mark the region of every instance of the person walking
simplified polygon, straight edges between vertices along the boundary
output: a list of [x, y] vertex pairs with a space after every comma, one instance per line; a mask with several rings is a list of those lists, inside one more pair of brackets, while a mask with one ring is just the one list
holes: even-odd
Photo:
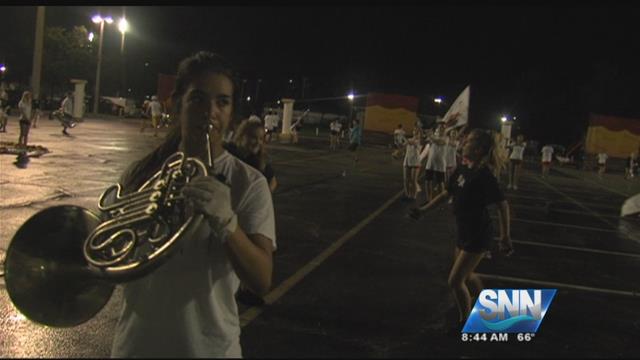
[[549, 145], [545, 145], [541, 150], [542, 158], [541, 156], [542, 172], [542, 177], [545, 178], [548, 176], [552, 159], [552, 156], [554, 151], [553, 147]]
[[403, 165], [404, 193], [403, 200], [408, 201], [415, 200], [417, 195], [417, 181], [418, 171], [420, 167], [420, 158], [421, 136], [417, 128], [414, 128], [411, 138], [407, 139], [406, 143], [406, 147]]
[[19, 120], [20, 130], [18, 141], [18, 146], [26, 148], [27, 147], [29, 130], [30, 130], [33, 113], [32, 110], [32, 96], [30, 91], [24, 91], [18, 105], [19, 110], [20, 114]]
[[476, 297], [483, 288], [482, 282], [474, 271], [489, 249], [493, 239], [493, 228], [488, 209], [490, 205], [497, 205], [500, 230], [499, 251], [506, 256], [513, 254], [513, 248], [510, 232], [509, 206], [499, 186], [495, 175], [503, 165], [499, 147], [501, 146], [492, 134], [485, 130], [475, 129], [467, 136], [462, 147], [463, 164], [457, 168], [450, 178], [446, 189], [425, 205], [410, 210], [409, 215], [411, 219], [418, 220], [426, 212], [436, 206], [449, 196], [453, 196], [453, 207], [457, 228], [457, 238], [452, 267], [447, 280], [449, 286], [453, 293], [459, 315], [458, 322], [454, 329], [458, 335], [472, 308], [472, 296]]
[[63, 118], [61, 124], [63, 127], [62, 133], [66, 136], [70, 136], [71, 135], [67, 132], [67, 128], [72, 127], [73, 113], [73, 97], [71, 92], [67, 92], [61, 104], [61, 109]]
[[[150, 116], [152, 126], [154, 130], [154, 137], [158, 137], [158, 130], [162, 117], [163, 110], [162, 105], [159, 101], [157, 96], [155, 95], [151, 97], [151, 101], [148, 105], [147, 110], [147, 115]], [[144, 129], [144, 122], [141, 131], [141, 133]]]
[[604, 152], [602, 152], [597, 155], [598, 167], [598, 175], [601, 180], [606, 170], [606, 163], [607, 165], [608, 155]]
[[524, 153], [526, 146], [523, 135], [518, 135], [515, 142], [511, 146], [511, 152], [509, 158], [509, 177], [507, 189], [518, 190], [518, 181], [520, 169], [522, 165]]
[[357, 151], [358, 147], [361, 145], [362, 137], [362, 129], [360, 125], [358, 120], [354, 119], [350, 130], [348, 150], [353, 153], [354, 158], [354, 166], [359, 161]]

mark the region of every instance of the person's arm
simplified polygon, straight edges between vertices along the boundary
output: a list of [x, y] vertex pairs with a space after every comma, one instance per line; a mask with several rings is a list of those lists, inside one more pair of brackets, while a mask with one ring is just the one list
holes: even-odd
[[499, 251], [507, 256], [511, 255], [513, 252], [513, 247], [512, 242], [510, 236], [510, 220], [509, 205], [506, 199], [497, 204], [498, 217], [498, 221], [500, 229]]
[[421, 167], [423, 167], [425, 159], [427, 159], [429, 152], [430, 148], [430, 144], [426, 144], [423, 149], [419, 157], [419, 161], [421, 165]]
[[441, 193], [434, 198], [428, 203], [420, 207], [412, 208], [410, 211], [409, 216], [417, 220], [421, 215], [423, 213], [434, 207], [444, 199], [446, 199], [449, 195], [448, 191], [444, 189]]
[[277, 187], [278, 185], [277, 181], [275, 176], [273, 176], [270, 181], [269, 184], [270, 191], [273, 193]]
[[[273, 265], [272, 260], [272, 254], [274, 247], [273, 240], [260, 233], [247, 234], [240, 224], [258, 229], [262, 229], [268, 233], [269, 223], [274, 221], [271, 199], [266, 182], [259, 184], [259, 188], [249, 188], [250, 198], [246, 199], [246, 205], [241, 213], [236, 214], [231, 207], [231, 201], [230, 188], [213, 177], [206, 176], [195, 178], [185, 186], [182, 191], [186, 199], [192, 203], [196, 212], [203, 214], [213, 233], [213, 237], [222, 243], [234, 269], [241, 281], [257, 294], [261, 295], [267, 293], [271, 286]], [[254, 221], [253, 225], [249, 224]]]
[[247, 234], [238, 226], [235, 231], [230, 234], [225, 244], [226, 249], [232, 264], [240, 280], [250, 288], [254, 292], [259, 295], [264, 295], [270, 290], [272, 281], [273, 263], [272, 254], [274, 250], [271, 239], [259, 234]]

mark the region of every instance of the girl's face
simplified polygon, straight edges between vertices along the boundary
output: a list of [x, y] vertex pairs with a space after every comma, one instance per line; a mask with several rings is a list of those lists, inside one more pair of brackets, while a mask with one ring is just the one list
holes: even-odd
[[264, 129], [260, 128], [255, 129], [255, 133], [247, 137], [247, 147], [251, 153], [256, 154], [258, 154], [263, 147], [264, 145], [264, 140], [265, 134]]
[[224, 74], [207, 72], [190, 83], [181, 99], [181, 126], [185, 150], [189, 156], [202, 154], [202, 141], [205, 137], [208, 125], [212, 126], [210, 133], [210, 141], [213, 146], [221, 145], [223, 135], [231, 120], [233, 105], [233, 82]]
[[478, 161], [478, 151], [476, 141], [476, 135], [470, 133], [464, 140], [463, 142], [462, 155], [469, 160], [474, 161]]
[[521, 135], [519, 136], [517, 136], [516, 140], [517, 144], [522, 144], [524, 139], [523, 138]]

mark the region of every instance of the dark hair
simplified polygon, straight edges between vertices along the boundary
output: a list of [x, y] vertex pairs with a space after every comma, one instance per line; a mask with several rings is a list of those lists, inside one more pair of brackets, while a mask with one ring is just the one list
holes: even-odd
[[[232, 104], [236, 105], [237, 91], [237, 81], [230, 63], [220, 55], [206, 51], [200, 51], [182, 60], [179, 65], [174, 90], [171, 95], [173, 115], [175, 119], [180, 119], [181, 104], [182, 98], [190, 83], [206, 73], [213, 73], [226, 75], [232, 81], [234, 90]], [[136, 190], [158, 170], [166, 158], [178, 150], [181, 139], [180, 121], [174, 121], [164, 141], [159, 146], [144, 157], [130, 165], [119, 181], [124, 187], [125, 192], [132, 192]]]

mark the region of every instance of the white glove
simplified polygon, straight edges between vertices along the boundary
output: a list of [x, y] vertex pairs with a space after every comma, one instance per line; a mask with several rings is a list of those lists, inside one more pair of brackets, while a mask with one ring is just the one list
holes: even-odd
[[186, 199], [192, 203], [195, 211], [203, 214], [208, 221], [212, 231], [222, 243], [226, 242], [228, 236], [236, 230], [237, 226], [237, 217], [231, 207], [231, 196], [229, 187], [212, 176], [198, 176], [184, 186], [182, 192]]

